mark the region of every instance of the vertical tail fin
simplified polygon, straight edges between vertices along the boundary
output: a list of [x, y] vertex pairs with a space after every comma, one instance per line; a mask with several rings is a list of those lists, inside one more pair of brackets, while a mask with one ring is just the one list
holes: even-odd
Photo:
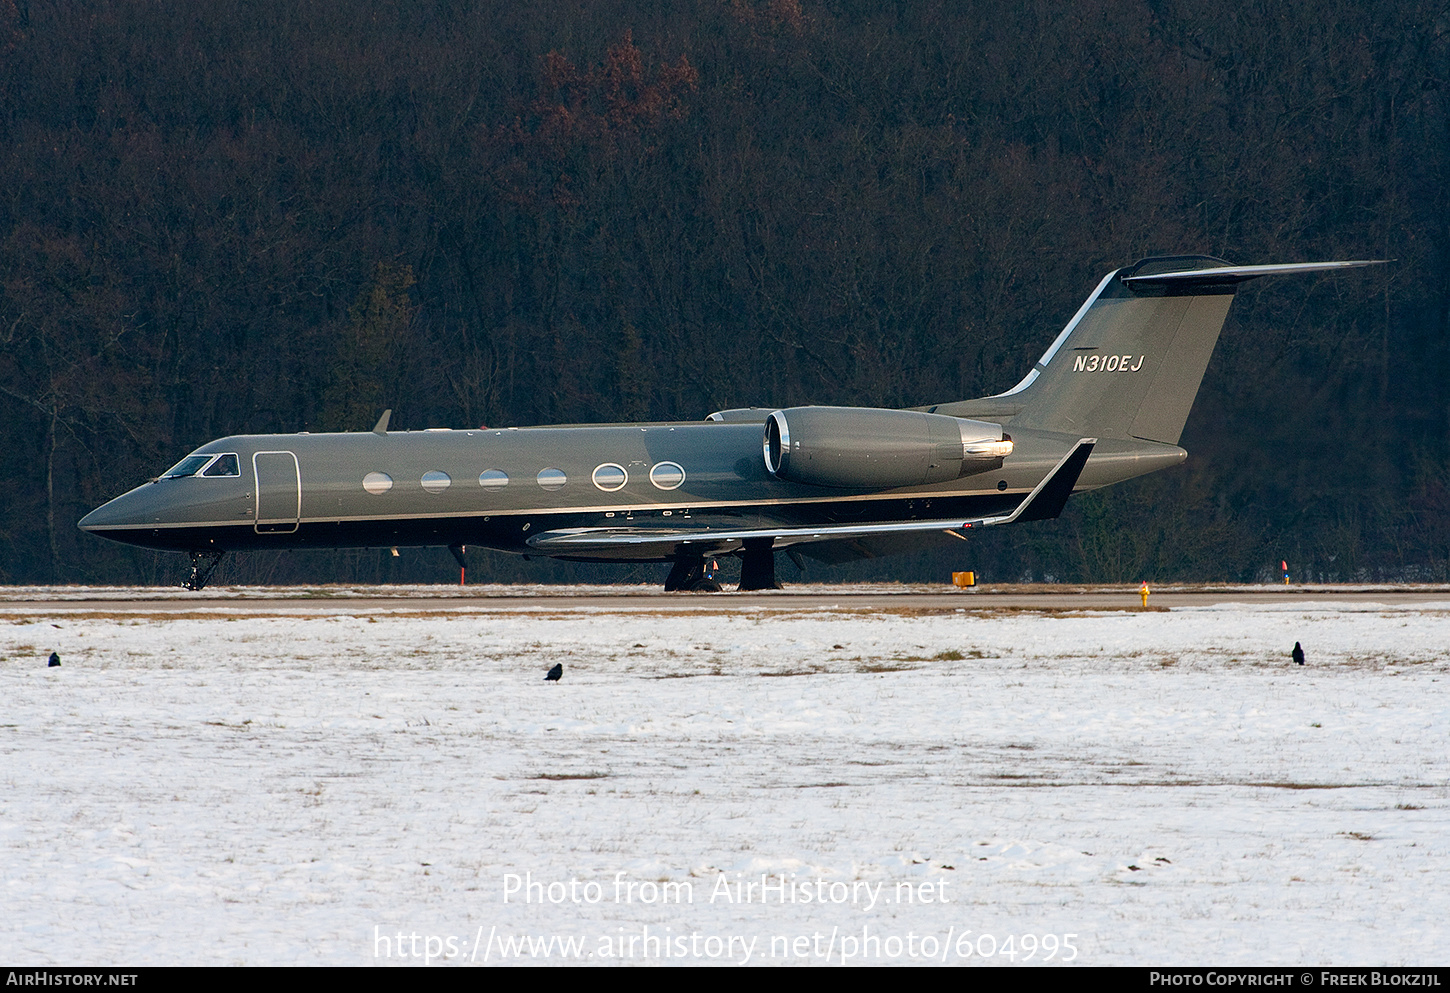
[[1011, 427], [1115, 438], [1136, 438], [1173, 445], [1177, 444], [1239, 283], [1262, 276], [1328, 270], [1375, 264], [1367, 261], [1238, 266], [1202, 255], [1146, 259], [1106, 277], [1030, 372], [1015, 388], [993, 399], [1008, 399], [1022, 406]]

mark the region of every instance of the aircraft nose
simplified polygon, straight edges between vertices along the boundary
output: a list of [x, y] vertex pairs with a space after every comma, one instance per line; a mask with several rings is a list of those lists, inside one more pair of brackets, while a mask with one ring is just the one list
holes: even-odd
[[240, 479], [223, 477], [201, 481], [186, 479], [166, 479], [134, 488], [87, 514], [77, 523], [80, 529], [97, 536], [122, 543], [163, 550], [187, 550], [216, 547], [216, 522], [236, 520], [242, 527], [250, 528], [252, 504], [244, 482]]
[[160, 518], [158, 501], [147, 492], [155, 485], [147, 483], [113, 499], [84, 516], [78, 523], [79, 528], [90, 533], [111, 536], [108, 532], [141, 527], [157, 523]]

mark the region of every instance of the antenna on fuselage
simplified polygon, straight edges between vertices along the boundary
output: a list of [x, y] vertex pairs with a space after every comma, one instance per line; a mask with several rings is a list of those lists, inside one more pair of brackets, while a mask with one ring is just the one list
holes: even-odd
[[392, 409], [390, 408], [384, 410], [372, 431], [381, 436], [386, 436]]

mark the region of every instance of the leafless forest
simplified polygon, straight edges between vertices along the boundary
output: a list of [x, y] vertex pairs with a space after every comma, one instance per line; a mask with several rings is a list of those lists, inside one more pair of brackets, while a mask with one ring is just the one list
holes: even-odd
[[[1325, 278], [1254, 283], [1240, 295], [1183, 440], [1186, 466], [1075, 500], [1062, 520], [990, 534], [950, 560], [921, 555], [813, 575], [943, 578], [946, 567], [974, 567], [987, 579], [1256, 579], [1288, 558], [1296, 578], [1445, 577], [1450, 551], [1450, 202], [1450, 9], [1442, 2], [1204, 4], [1175, 0], [834, 2], [779, 0], [501, 2], [286, 0], [0, 0], [0, 582], [169, 581], [181, 562], [82, 535], [77, 518], [213, 437], [241, 432], [365, 429], [389, 406], [397, 428], [699, 418], [717, 407], [814, 403], [899, 407], [998, 392], [1015, 384], [1105, 272], [1149, 253], [1207, 253], [1239, 263], [1392, 257], [1394, 266]], [[230, 566], [232, 580], [457, 579], [447, 552], [258, 555]], [[654, 570], [587, 570], [493, 556], [483, 571], [496, 578], [655, 577]]]

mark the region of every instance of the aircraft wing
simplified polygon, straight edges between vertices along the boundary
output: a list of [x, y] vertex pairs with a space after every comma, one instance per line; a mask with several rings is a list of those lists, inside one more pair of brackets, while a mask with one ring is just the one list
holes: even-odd
[[977, 518], [949, 518], [918, 521], [796, 527], [782, 525], [740, 528], [714, 528], [706, 526], [687, 528], [573, 528], [541, 532], [528, 540], [528, 544], [543, 554], [581, 556], [615, 553], [625, 550], [642, 554], [674, 555], [680, 548], [712, 555], [731, 551], [751, 539], [773, 538], [776, 549], [804, 543], [829, 542], [927, 532], [959, 532], [967, 529], [1054, 518], [1060, 514], [1098, 439], [1087, 438], [1079, 440], [1011, 513]]

